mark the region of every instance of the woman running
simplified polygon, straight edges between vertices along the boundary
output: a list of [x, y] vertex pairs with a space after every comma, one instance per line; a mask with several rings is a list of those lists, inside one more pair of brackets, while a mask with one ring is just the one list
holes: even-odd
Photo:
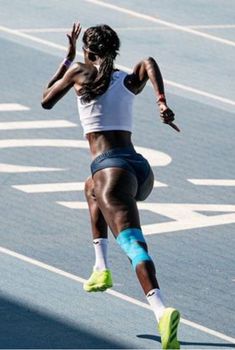
[[128, 74], [114, 68], [114, 61], [118, 53], [120, 42], [116, 32], [107, 25], [100, 25], [88, 28], [84, 33], [83, 38], [84, 63], [78, 62], [72, 64], [76, 54], [76, 43], [82, 28], [79, 23], [74, 24], [70, 34], [66, 34], [69, 40], [68, 53], [66, 59], [62, 62], [57, 71], [48, 84], [43, 94], [42, 107], [49, 110], [73, 87], [76, 92], [79, 114], [84, 133], [89, 143], [92, 160], [91, 167], [91, 175], [85, 183], [85, 192], [89, 208], [93, 237], [96, 261], [91, 276], [84, 285], [84, 289], [89, 292], [103, 291], [112, 286], [112, 275], [107, 263], [108, 227], [110, 228], [117, 242], [128, 257], [134, 269], [148, 301], [157, 319], [163, 349], [176, 349], [181, 348], [177, 339], [177, 329], [180, 318], [179, 310], [172, 308], [165, 307], [156, 276], [154, 264], [148, 252], [147, 245], [141, 229], [137, 202], [146, 199], [152, 190], [154, 179], [153, 173], [147, 160], [135, 151], [131, 138], [132, 128], [132, 108], [134, 97], [142, 91], [149, 79], [152, 84], [160, 111], [161, 120], [178, 131], [178, 127], [173, 123], [174, 114], [167, 106], [165, 97], [163, 80], [158, 65], [153, 58], [144, 59], [135, 66], [132, 73]]

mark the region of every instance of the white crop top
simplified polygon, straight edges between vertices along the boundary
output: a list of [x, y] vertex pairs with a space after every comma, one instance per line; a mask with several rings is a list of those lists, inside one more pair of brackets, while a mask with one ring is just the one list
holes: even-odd
[[132, 131], [132, 114], [133, 100], [135, 95], [124, 86], [124, 79], [128, 73], [121, 71], [113, 71], [110, 84], [105, 93], [88, 103], [83, 104], [81, 101], [81, 96], [77, 96], [78, 109], [82, 127], [85, 135], [91, 132], [105, 131], [110, 130], [115, 130]]

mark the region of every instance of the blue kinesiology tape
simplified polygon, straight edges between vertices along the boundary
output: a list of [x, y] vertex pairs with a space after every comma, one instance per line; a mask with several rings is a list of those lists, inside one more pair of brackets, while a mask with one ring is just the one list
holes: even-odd
[[148, 253], [147, 252], [139, 243], [139, 242], [146, 243], [143, 235], [141, 230], [139, 229], [133, 228], [129, 228], [120, 232], [116, 240], [121, 247], [127, 255], [131, 260], [134, 270], [138, 264], [144, 261], [150, 261], [152, 260]]

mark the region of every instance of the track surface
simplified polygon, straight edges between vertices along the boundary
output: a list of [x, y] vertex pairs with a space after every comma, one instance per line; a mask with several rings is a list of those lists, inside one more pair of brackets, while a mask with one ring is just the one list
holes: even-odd
[[[158, 61], [164, 77], [168, 104], [176, 112], [176, 119], [183, 132], [179, 134], [160, 122], [151, 87], [147, 86], [142, 95], [136, 99], [133, 141], [149, 157], [155, 174], [156, 185], [149, 199], [140, 205], [141, 220], [151, 254], [156, 264], [160, 284], [167, 304], [178, 307], [183, 317], [179, 333], [182, 349], [235, 348], [235, 291], [234, 225], [235, 221], [235, 163], [234, 159], [235, 101], [234, 60], [235, 44], [234, 1], [204, 0], [129, 1], [43, 0], [38, 1], [0, 0], [0, 7], [1, 88], [0, 101], [0, 187], [1, 191], [0, 250], [1, 298], [0, 348], [161, 348], [155, 321], [131, 268], [111, 235], [109, 258], [114, 277], [114, 287], [110, 293], [91, 295], [83, 291], [81, 282], [89, 276], [94, 259], [88, 215], [82, 186], [89, 173], [89, 153], [79, 123], [74, 92], [70, 93], [50, 111], [42, 110], [40, 103], [43, 88], [66, 54], [67, 39], [65, 35], [74, 21], [80, 20], [84, 28], [99, 23], [108, 23], [116, 29], [123, 45], [116, 64], [128, 72], [142, 57], [153, 56]], [[81, 40], [78, 45], [77, 60], [81, 60]]]

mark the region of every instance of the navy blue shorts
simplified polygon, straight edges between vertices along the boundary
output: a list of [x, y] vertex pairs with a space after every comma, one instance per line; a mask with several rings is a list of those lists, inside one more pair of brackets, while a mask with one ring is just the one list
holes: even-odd
[[114, 148], [107, 151], [95, 158], [91, 164], [91, 170], [92, 176], [98, 171], [106, 168], [115, 167], [126, 169], [135, 175], [139, 186], [144, 183], [148, 176], [150, 172], [150, 166], [147, 160], [140, 154], [136, 153], [135, 148], [131, 147], [119, 148]]

